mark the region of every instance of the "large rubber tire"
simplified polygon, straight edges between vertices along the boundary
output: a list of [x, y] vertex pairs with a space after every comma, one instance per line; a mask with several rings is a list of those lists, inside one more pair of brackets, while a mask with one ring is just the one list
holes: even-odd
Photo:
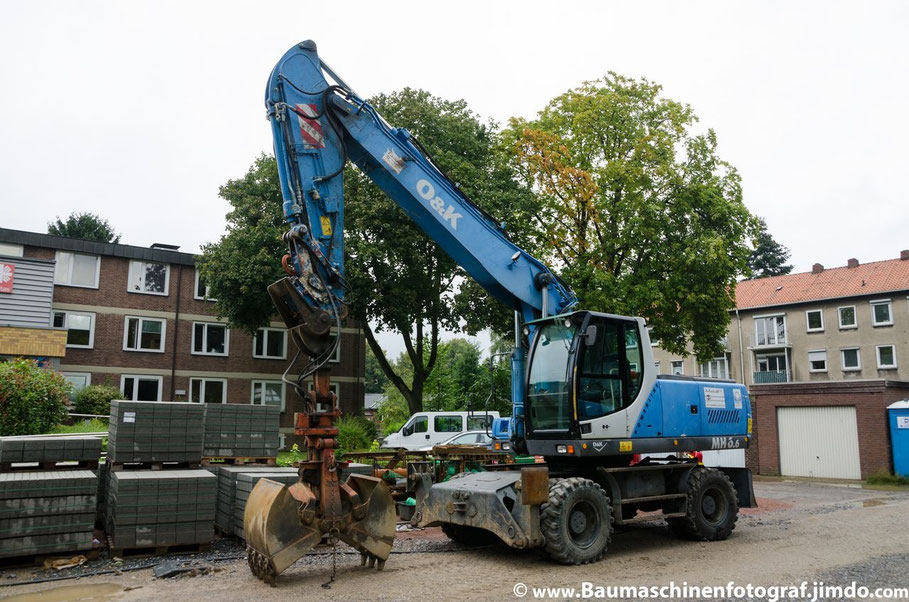
[[736, 526], [738, 509], [736, 492], [730, 479], [722, 472], [714, 468], [698, 467], [691, 470], [687, 483], [687, 516], [667, 520], [671, 532], [680, 537], [701, 541], [716, 541], [728, 538]]
[[541, 506], [540, 519], [545, 551], [553, 560], [562, 564], [580, 565], [600, 560], [606, 552], [611, 539], [613, 520], [611, 503], [604, 490], [594, 481], [578, 477], [562, 479], [549, 479], [549, 501]]
[[441, 527], [443, 532], [448, 538], [457, 543], [470, 547], [474, 547], [488, 545], [493, 545], [501, 541], [494, 533], [480, 528], [450, 523], [442, 523]]

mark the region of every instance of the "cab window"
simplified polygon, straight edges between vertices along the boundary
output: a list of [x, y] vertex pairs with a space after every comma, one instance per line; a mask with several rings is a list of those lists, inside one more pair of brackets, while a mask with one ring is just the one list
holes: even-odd
[[403, 428], [403, 436], [409, 436], [415, 433], [425, 433], [428, 429], [428, 420], [426, 416], [418, 416], [409, 424]]
[[592, 345], [584, 345], [579, 372], [577, 401], [579, 420], [587, 420], [604, 416], [623, 409], [638, 395], [642, 381], [642, 361], [640, 337], [636, 323], [599, 319], [590, 322], [597, 327], [596, 337]]

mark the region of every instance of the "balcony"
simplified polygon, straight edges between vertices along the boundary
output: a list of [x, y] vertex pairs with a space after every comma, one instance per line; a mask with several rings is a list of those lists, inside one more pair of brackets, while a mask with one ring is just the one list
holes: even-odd
[[788, 370], [771, 370], [767, 371], [753, 372], [753, 380], [754, 384], [786, 383], [791, 381], [791, 377]]

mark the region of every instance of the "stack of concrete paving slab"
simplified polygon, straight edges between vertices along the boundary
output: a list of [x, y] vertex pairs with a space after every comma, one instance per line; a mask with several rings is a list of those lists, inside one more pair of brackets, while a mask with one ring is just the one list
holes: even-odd
[[108, 429], [107, 456], [109, 462], [119, 463], [132, 462], [199, 462], [202, 458], [202, 434], [204, 430], [205, 406], [198, 403], [191, 403], [152, 401], [131, 401], [113, 400], [110, 405], [110, 425]]
[[233, 533], [238, 537], [245, 540], [245, 534], [243, 530], [243, 520], [246, 503], [253, 488], [260, 479], [265, 478], [287, 485], [292, 485], [298, 481], [297, 468], [287, 467], [281, 472], [272, 471], [264, 472], [237, 472], [236, 495], [234, 506], [234, 520]]
[[137, 470], [115, 471], [110, 472], [105, 515], [106, 529], [112, 548], [131, 549], [139, 548], [204, 544], [212, 541], [217, 493], [217, 479], [211, 472], [201, 469], [179, 469], [175, 470]]
[[89, 470], [49, 470], [45, 471], [16, 471], [0, 473], [0, 557], [9, 557], [60, 553], [86, 550], [92, 547], [92, 543], [98, 479], [95, 473]]
[[257, 406], [245, 404], [208, 404], [206, 408], [203, 457], [229, 457], [264, 458], [276, 457], [279, 446], [279, 430], [280, 408], [276, 406]]
[[39, 436], [26, 436], [0, 437], [0, 464], [41, 462], [39, 463], [79, 462], [97, 462], [101, 454], [101, 438], [93, 436], [68, 436], [59, 437]]
[[218, 476], [218, 492], [216, 516], [215, 523], [223, 534], [238, 535], [242, 530], [242, 517], [248, 495], [242, 498], [242, 505], [238, 506], [238, 498], [239, 494], [238, 481], [241, 474], [254, 474], [275, 475], [268, 477], [282, 483], [291, 484], [297, 481], [297, 469], [292, 467], [278, 467], [249, 464], [240, 466], [234, 465], [223, 465], [207, 467]]

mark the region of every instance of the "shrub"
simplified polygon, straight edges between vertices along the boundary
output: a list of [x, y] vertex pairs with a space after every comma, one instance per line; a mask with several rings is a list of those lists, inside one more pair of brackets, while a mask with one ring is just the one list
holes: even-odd
[[[342, 417], [337, 423], [337, 427], [339, 431], [337, 439], [339, 453], [368, 450], [371, 446], [374, 439], [375, 427], [370, 425], [369, 421], [362, 417], [358, 416]], [[371, 427], [373, 435], [369, 435]]]
[[0, 435], [4, 436], [48, 433], [67, 416], [66, 405], [71, 387], [60, 374], [48, 369], [42, 368], [33, 360], [19, 358], [10, 362], [0, 363]]
[[120, 390], [116, 387], [108, 385], [90, 385], [82, 389], [77, 393], [75, 401], [75, 413], [108, 416], [110, 413], [110, 402], [114, 399], [122, 397]]
[[909, 486], [909, 478], [891, 474], [886, 469], [880, 469], [880, 470], [868, 476], [866, 483], [870, 485], [908, 486]]

